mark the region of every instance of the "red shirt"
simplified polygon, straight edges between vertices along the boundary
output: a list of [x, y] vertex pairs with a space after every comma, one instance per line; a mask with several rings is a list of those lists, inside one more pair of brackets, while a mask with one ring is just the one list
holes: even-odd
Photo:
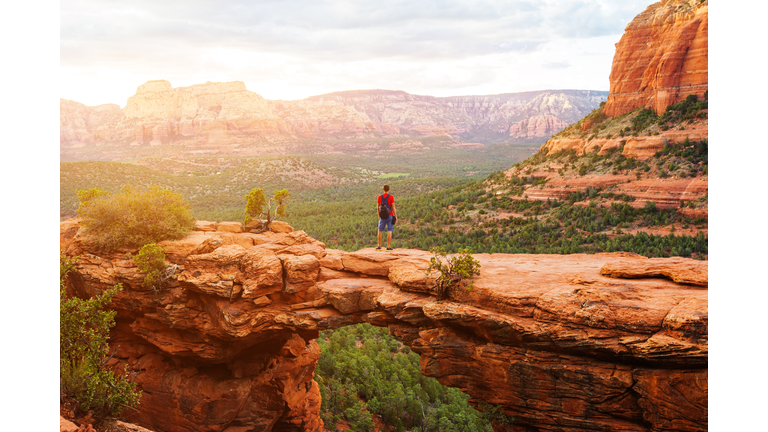
[[[392, 206], [394, 202], [394, 198], [392, 195], [388, 194], [384, 194], [387, 201], [387, 205], [392, 209]], [[382, 196], [380, 194], [377, 198], [377, 204], [381, 204], [381, 200]]]

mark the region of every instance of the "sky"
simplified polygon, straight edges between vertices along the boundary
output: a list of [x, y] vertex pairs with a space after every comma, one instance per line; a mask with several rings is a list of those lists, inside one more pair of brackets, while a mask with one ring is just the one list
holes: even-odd
[[387, 89], [432, 96], [478, 95], [550, 89], [609, 90], [609, 72], [616, 45], [628, 23], [653, 1], [594, 0], [500, 1], [423, 1], [269, 0], [250, 1], [64, 0], [60, 1], [60, 97], [91, 105], [114, 102], [124, 107], [127, 99], [147, 80], [166, 79], [175, 87], [214, 81], [244, 81], [247, 88], [269, 99], [293, 100], [335, 91], [363, 89]]

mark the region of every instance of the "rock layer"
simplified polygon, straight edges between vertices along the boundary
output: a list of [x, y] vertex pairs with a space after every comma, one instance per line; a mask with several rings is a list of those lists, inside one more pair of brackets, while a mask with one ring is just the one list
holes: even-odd
[[698, 141], [708, 139], [708, 122], [699, 122], [699, 124], [690, 125], [684, 130], [672, 130], [662, 131], [657, 135], [646, 135], [623, 137], [586, 139], [578, 137], [559, 137], [548, 140], [541, 148], [547, 150], [547, 155], [563, 150], [574, 150], [579, 156], [596, 150], [601, 154], [605, 154], [609, 149], [618, 149], [623, 145], [622, 155], [640, 160], [645, 160], [664, 148], [664, 144], [682, 143], [687, 139], [691, 141]]
[[707, 263], [685, 259], [650, 259], [627, 253], [584, 255], [476, 255], [482, 266], [471, 292], [460, 286], [450, 292], [448, 301], [435, 302], [433, 280], [424, 274], [430, 254], [415, 250], [396, 250], [390, 254], [367, 249], [352, 253], [329, 249], [301, 231], [255, 234], [213, 230], [205, 223], [183, 240], [162, 242], [169, 262], [179, 265], [178, 278], [158, 293], [141, 287], [142, 275], [123, 250], [99, 255], [81, 240], [77, 219], [60, 223], [60, 246], [70, 256], [81, 255], [67, 290], [81, 296], [93, 295], [121, 282], [124, 287], [111, 304], [118, 312], [110, 343], [119, 348], [110, 366], [138, 372], [136, 380], [144, 393], [138, 412], [128, 414], [131, 421], [157, 431], [280, 431], [321, 430], [319, 389], [312, 378], [320, 351], [314, 340], [320, 330], [366, 322], [388, 329], [421, 356], [422, 372], [471, 395], [470, 403], [494, 403], [516, 418], [518, 430], [554, 431], [635, 430], [705, 430], [707, 426], [707, 360], [708, 354]]
[[670, 105], [684, 99], [692, 93], [700, 97], [708, 90], [708, 0], [664, 0], [650, 6], [627, 26], [621, 40], [617, 43], [610, 76], [610, 92], [603, 112], [610, 117], [615, 117], [639, 107], [648, 106], [660, 114]]
[[572, 178], [550, 177], [545, 185], [528, 188], [524, 193], [524, 197], [539, 200], [555, 199], [562, 200], [572, 193], [579, 191], [584, 192], [588, 187], [601, 188], [611, 187], [611, 192], [618, 194], [623, 194], [636, 198], [631, 204], [637, 208], [644, 206], [646, 201], [651, 201], [659, 208], [679, 208], [681, 202], [690, 202], [701, 198], [708, 193], [708, 178], [704, 177], [687, 178], [649, 179], [636, 180], [633, 176], [618, 174], [606, 174], [604, 175], [590, 175]]
[[[112, 104], [90, 107], [71, 101], [61, 100], [61, 149], [74, 149], [86, 146], [115, 148], [165, 146], [172, 145], [192, 151], [201, 149], [231, 152], [257, 148], [257, 153], [284, 149], [284, 145], [300, 145], [303, 139], [354, 138], [392, 138], [436, 136], [477, 140], [485, 142], [536, 139], [558, 132], [569, 122], [575, 121], [596, 107], [606, 98], [607, 92], [572, 90], [556, 90], [483, 96], [437, 97], [412, 95], [401, 91], [375, 90], [338, 92], [295, 101], [267, 101], [254, 92], [247, 90], [243, 82], [208, 83], [175, 88], [167, 80], [157, 80], [141, 84], [122, 110]], [[311, 151], [325, 150], [315, 144]]]

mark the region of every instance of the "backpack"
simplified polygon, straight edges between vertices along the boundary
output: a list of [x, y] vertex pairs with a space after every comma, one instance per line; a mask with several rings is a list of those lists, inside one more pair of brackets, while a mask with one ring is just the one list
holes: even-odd
[[388, 196], [385, 200], [384, 195], [383, 193], [381, 196], [380, 194], [381, 202], [381, 203], [378, 208], [379, 217], [382, 219], [387, 219], [390, 215], [391, 210], [388, 204], [388, 197], [392, 195], [387, 194]]

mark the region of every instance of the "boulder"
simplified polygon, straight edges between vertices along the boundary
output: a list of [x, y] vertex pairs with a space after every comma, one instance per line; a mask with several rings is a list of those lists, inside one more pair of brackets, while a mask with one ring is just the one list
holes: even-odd
[[77, 432], [79, 428], [77, 425], [66, 419], [60, 416], [60, 432]]
[[281, 221], [272, 221], [269, 227], [272, 231], [272, 232], [279, 233], [290, 233], [294, 232], [294, 231], [293, 227], [292, 227], [285, 222]]
[[217, 231], [229, 232], [234, 233], [239, 233], [243, 232], [243, 227], [241, 223], [237, 222], [219, 222], [216, 227]]
[[283, 260], [283, 267], [285, 271], [285, 278], [286, 280], [285, 291], [289, 293], [293, 293], [307, 289], [315, 283], [320, 269], [320, 264], [318, 258], [313, 255], [302, 255], [298, 256], [289, 256]]
[[198, 231], [216, 231], [216, 222], [210, 221], [204, 221], [198, 220], [197, 222], [196, 220], [194, 225], [193, 230]]

